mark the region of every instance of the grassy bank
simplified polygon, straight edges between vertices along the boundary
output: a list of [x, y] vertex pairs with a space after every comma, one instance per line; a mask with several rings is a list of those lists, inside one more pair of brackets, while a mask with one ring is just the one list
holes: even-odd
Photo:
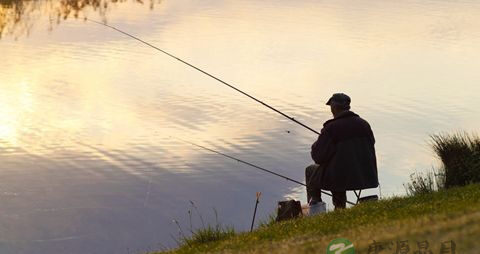
[[324, 253], [329, 242], [338, 237], [346, 238], [353, 242], [357, 253], [368, 253], [369, 246], [373, 241], [380, 242], [385, 249], [381, 253], [395, 253], [397, 241], [408, 241], [411, 253], [418, 250], [417, 242], [429, 241], [429, 249], [436, 253], [440, 253], [441, 243], [452, 240], [456, 242], [456, 253], [477, 253], [480, 248], [480, 243], [477, 239], [480, 234], [480, 185], [469, 185], [464, 187], [453, 188], [436, 192], [408, 197], [393, 198], [376, 202], [360, 204], [350, 209], [332, 212], [326, 214], [274, 224], [257, 230], [252, 233], [240, 233], [219, 241], [207, 243], [190, 243], [170, 253], [179, 253], [217, 252], [240, 253], [310, 253], [315, 252]]
[[[463, 132], [451, 135], [445, 134], [432, 136], [432, 148], [442, 163], [441, 168], [421, 173], [417, 172], [411, 175], [411, 181], [404, 185], [409, 196], [392, 198], [376, 202], [361, 204], [349, 209], [327, 213], [322, 215], [298, 219], [280, 223], [275, 223], [261, 228], [252, 233], [235, 233], [230, 229], [208, 227], [197, 232], [190, 238], [181, 239], [182, 243], [180, 248], [170, 253], [218, 252], [227, 253], [324, 253], [329, 242], [337, 238], [346, 238], [354, 244], [356, 253], [428, 253], [454, 253], [452, 252], [441, 252], [442, 243], [454, 240], [456, 247], [456, 253], [478, 253], [480, 243], [477, 239], [480, 233], [480, 138], [476, 135], [471, 135]], [[374, 241], [383, 248], [383, 251], [370, 251]], [[407, 251], [401, 242], [408, 245], [410, 251]], [[403, 252], [397, 250], [398, 246], [403, 247]], [[452, 247], [449, 243], [443, 247]], [[424, 241], [428, 241], [428, 248]]]

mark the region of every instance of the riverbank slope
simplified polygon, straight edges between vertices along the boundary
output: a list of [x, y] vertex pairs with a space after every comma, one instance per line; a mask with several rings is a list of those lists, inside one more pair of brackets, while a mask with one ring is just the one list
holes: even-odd
[[[468, 185], [468, 186], [439, 191], [433, 193], [408, 197], [399, 197], [368, 203], [361, 204], [345, 210], [273, 224], [259, 229], [251, 233], [239, 233], [224, 240], [207, 243], [191, 243], [168, 253], [196, 253], [200, 252], [213, 253], [324, 253], [330, 241], [339, 238], [345, 238], [351, 241], [354, 245], [356, 253], [396, 253], [397, 247], [405, 249], [407, 244], [411, 254], [418, 250], [427, 251], [425, 241], [428, 241], [428, 250], [432, 250], [434, 254], [441, 253], [442, 242], [446, 251], [455, 245], [456, 253], [477, 253], [480, 248], [480, 242], [477, 238], [480, 234], [480, 185]], [[373, 248], [377, 248], [377, 252], [372, 252]]]

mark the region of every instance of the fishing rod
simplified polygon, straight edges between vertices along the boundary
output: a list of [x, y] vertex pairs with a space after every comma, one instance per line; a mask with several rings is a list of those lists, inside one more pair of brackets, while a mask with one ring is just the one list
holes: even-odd
[[[113, 26], [100, 22], [86, 18], [86, 20], [97, 24], [105, 26], [123, 34], [159, 51], [164, 54], [194, 69], [212, 78], [238, 92], [263, 105], [286, 118], [294, 122], [320, 136], [320, 133], [312, 128], [306, 125], [292, 117], [284, 113], [270, 105], [264, 102], [241, 90], [225, 81], [202, 69], [191, 64], [186, 61], [179, 58], [174, 55], [135, 36], [121, 30]], [[306, 187], [306, 184], [300, 182], [293, 179], [274, 172], [237, 158], [200, 145], [196, 144], [195, 143], [177, 138], [182, 141], [201, 148], [223, 156], [237, 161], [258, 169], [283, 178]], [[332, 197], [332, 194], [322, 191], [321, 192], [327, 195]], [[350, 202], [347, 199], [347, 203], [355, 206], [355, 203]]]
[[318, 135], [321, 134], [315, 130], [292, 117], [286, 114], [264, 102], [243, 91], [221, 79], [185, 61], [164, 50], [161, 49], [135, 36], [121, 30], [113, 26], [100, 22], [93, 20], [87, 18], [86, 20], [101, 25], [105, 26], [119, 32], [132, 38], [163, 53], [168, 56], [175, 59], [188, 66], [214, 79], [236, 91], [263, 105], [281, 115], [290, 120], [315, 133]]
[[[283, 175], [277, 173], [259, 166], [227, 154], [218, 151], [186, 140], [178, 138], [179, 137], [174, 137], [174, 138], [197, 147], [201, 148], [208, 151], [218, 154], [236, 161], [250, 166], [258, 169], [271, 174], [278, 176], [287, 180], [298, 184], [306, 187], [307, 185], [303, 183]], [[324, 195], [332, 196], [332, 194], [325, 192], [322, 189], [321, 193], [326, 194]], [[347, 200], [346, 202], [352, 205], [356, 205], [356, 204]]]

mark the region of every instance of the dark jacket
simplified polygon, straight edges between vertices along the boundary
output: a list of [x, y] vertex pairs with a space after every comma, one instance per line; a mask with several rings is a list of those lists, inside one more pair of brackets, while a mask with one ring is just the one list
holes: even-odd
[[370, 125], [356, 114], [350, 111], [345, 111], [335, 118], [325, 122], [322, 130], [317, 141], [312, 145], [311, 152], [312, 159], [319, 165], [324, 168], [320, 186], [323, 189], [333, 191], [356, 190], [370, 188], [374, 188], [378, 186], [378, 179], [376, 159], [374, 144], [375, 140]]

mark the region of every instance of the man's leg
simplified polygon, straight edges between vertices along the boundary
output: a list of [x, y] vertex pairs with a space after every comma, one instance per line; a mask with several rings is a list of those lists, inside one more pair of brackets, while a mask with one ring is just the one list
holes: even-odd
[[335, 207], [335, 210], [339, 209], [343, 209], [346, 208], [346, 191], [332, 191], [332, 200]]
[[307, 202], [310, 203], [310, 201], [315, 202], [320, 202], [322, 201], [321, 194], [320, 182], [322, 174], [322, 171], [319, 165], [315, 164], [308, 166], [305, 171], [306, 182], [307, 188]]

